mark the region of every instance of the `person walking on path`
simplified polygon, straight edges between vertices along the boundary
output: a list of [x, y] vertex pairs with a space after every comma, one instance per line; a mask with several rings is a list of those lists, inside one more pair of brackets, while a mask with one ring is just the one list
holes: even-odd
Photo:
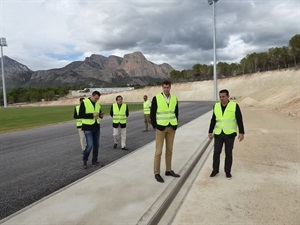
[[79, 105], [75, 106], [74, 113], [74, 114], [73, 118], [76, 119], [76, 124], [78, 131], [80, 139], [80, 141], [82, 152], [83, 153], [86, 147], [86, 140], [84, 132], [82, 129], [82, 120], [79, 116], [79, 111], [80, 105], [84, 99], [85, 98], [80, 98], [79, 101]]
[[160, 169], [162, 150], [164, 142], [166, 140], [165, 160], [166, 168], [165, 175], [167, 176], [180, 177], [180, 175], [175, 173], [172, 169], [172, 161], [173, 145], [176, 131], [178, 124], [178, 116], [179, 112], [178, 107], [178, 101], [175, 95], [170, 94], [171, 86], [171, 81], [164, 81], [162, 84], [162, 88], [163, 92], [158, 94], [152, 98], [152, 103], [150, 113], [150, 117], [152, 125], [156, 130], [155, 134], [156, 138], [156, 148], [154, 160], [154, 173], [155, 179], [159, 182], [163, 183], [164, 181], [160, 174]]
[[97, 91], [94, 91], [91, 97], [83, 100], [83, 101], [80, 106], [79, 111], [79, 117], [82, 118], [82, 129], [85, 135], [87, 144], [85, 149], [83, 153], [83, 166], [85, 170], [87, 167], [87, 163], [92, 147], [93, 149], [92, 165], [96, 166], [100, 164], [98, 160], [99, 147], [100, 137], [100, 121], [104, 116], [104, 115], [101, 110], [101, 107], [98, 101], [99, 101], [101, 93]]
[[121, 136], [121, 149], [124, 150], [129, 150], [126, 146], [126, 129], [127, 117], [129, 116], [129, 112], [128, 105], [124, 103], [123, 102], [123, 97], [119, 94], [116, 98], [116, 103], [112, 104], [110, 111], [110, 114], [113, 119], [113, 135], [114, 143], [113, 148], [116, 149], [120, 138]]
[[231, 171], [233, 157], [232, 155], [235, 137], [237, 136], [237, 126], [239, 131], [238, 140], [241, 141], [244, 139], [244, 128], [242, 114], [239, 106], [237, 103], [229, 101], [229, 90], [224, 89], [219, 92], [219, 96], [220, 102], [218, 102], [214, 105], [213, 112], [209, 128], [208, 136], [210, 139], [214, 138], [213, 168], [213, 170], [210, 177], [214, 177], [217, 176], [219, 172], [220, 156], [222, 149], [224, 143], [225, 145], [225, 161], [224, 170], [227, 178], [230, 179], [232, 178]]
[[144, 118], [145, 130], [144, 128], [143, 132], [148, 132], [148, 124], [151, 124], [150, 115], [151, 102], [148, 99], [147, 95], [144, 95], [143, 100], [144, 98], [143, 106]]

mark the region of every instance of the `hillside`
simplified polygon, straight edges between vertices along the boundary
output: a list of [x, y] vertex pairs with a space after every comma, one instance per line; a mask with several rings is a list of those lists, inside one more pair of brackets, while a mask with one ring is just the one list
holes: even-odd
[[76, 61], [69, 64], [62, 68], [58, 68], [46, 70], [33, 71], [24, 65], [6, 56], [4, 58], [4, 70], [6, 78], [6, 87], [9, 89], [16, 87], [47, 87], [68, 86], [101, 87], [108, 87], [134, 85], [147, 85], [153, 83], [160, 82], [165, 79], [169, 78], [170, 73], [173, 69], [168, 63], [156, 64], [147, 60], [141, 52], [133, 52], [135, 53], [125, 54], [123, 58], [121, 57], [111, 55], [107, 57], [94, 54], [89, 57], [86, 57], [84, 61]]
[[[230, 91], [230, 95], [236, 101], [241, 104], [270, 107], [270, 108], [275, 109], [287, 115], [300, 118], [300, 70], [280, 70], [246, 75], [218, 80], [218, 90], [227, 89]], [[177, 96], [180, 101], [188, 101], [209, 100], [213, 100], [213, 81], [200, 81], [198, 82], [183, 83], [177, 84], [173, 84], [171, 92]], [[148, 95], [149, 100], [157, 93], [162, 91], [160, 86], [155, 86], [136, 90], [117, 93], [122, 95], [124, 99], [124, 102], [141, 102], [144, 94]], [[36, 105], [51, 105], [64, 104], [73, 105], [77, 104], [78, 100], [77, 98], [33, 104]], [[101, 95], [101, 103], [106, 104], [114, 102], [116, 94]]]

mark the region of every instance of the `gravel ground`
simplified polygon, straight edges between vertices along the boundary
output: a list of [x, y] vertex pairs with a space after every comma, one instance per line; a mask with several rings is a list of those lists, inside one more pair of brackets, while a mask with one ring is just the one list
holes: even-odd
[[[245, 139], [241, 142], [236, 141], [234, 151], [234, 161], [232, 170], [233, 180], [227, 180], [222, 172], [215, 178], [210, 178], [212, 159], [212, 154], [199, 174], [172, 224], [177, 225], [218, 225], [222, 224], [243, 225], [300, 225], [300, 187], [299, 183], [300, 173], [299, 167], [300, 163], [299, 139], [300, 135], [300, 126], [299, 119], [283, 115], [268, 108], [256, 107], [249, 105], [241, 105], [242, 110], [244, 117], [245, 128], [246, 132]], [[221, 158], [221, 164], [225, 158], [223, 152]]]

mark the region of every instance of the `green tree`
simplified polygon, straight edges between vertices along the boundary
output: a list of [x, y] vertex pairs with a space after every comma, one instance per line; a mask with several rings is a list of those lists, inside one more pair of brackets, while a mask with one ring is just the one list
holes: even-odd
[[257, 53], [258, 61], [258, 71], [264, 71], [268, 70], [269, 64], [270, 64], [269, 61], [269, 57], [267, 52], [260, 52], [262, 53]]
[[241, 66], [237, 63], [231, 63], [229, 66], [229, 68], [231, 76], [236, 76], [242, 74], [240, 67]]
[[172, 70], [170, 73], [170, 78], [175, 80], [179, 79], [181, 75], [180, 71], [176, 70]]
[[217, 68], [219, 77], [227, 77], [231, 75], [231, 73], [230, 68], [228, 63], [224, 62], [220, 62], [217, 64]]
[[279, 48], [280, 47], [276, 47], [274, 48], [270, 48], [269, 50], [269, 54], [271, 62], [272, 68], [274, 69], [287, 68], [287, 63], [289, 55], [288, 49], [287, 47], [283, 47]]
[[36, 90], [32, 90], [28, 93], [29, 97], [29, 101], [32, 102], [36, 102], [40, 100], [42, 98], [39, 98], [39, 96], [38, 92], [34, 91]]
[[247, 67], [248, 62], [246, 57], [244, 57], [240, 62], [240, 66], [242, 74], [246, 74], [248, 72]]
[[294, 61], [294, 66], [297, 66], [298, 62], [300, 62], [300, 34], [297, 34], [291, 38], [289, 42], [289, 46], [288, 46], [290, 50], [292, 57], [293, 55]]

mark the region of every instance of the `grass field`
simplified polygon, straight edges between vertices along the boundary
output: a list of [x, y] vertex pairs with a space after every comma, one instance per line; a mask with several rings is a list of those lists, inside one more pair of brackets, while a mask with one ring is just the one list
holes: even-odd
[[[16, 107], [0, 108], [0, 133], [19, 130], [27, 129], [35, 127], [39, 127], [51, 124], [55, 124], [57, 123], [71, 121], [73, 120], [74, 108], [76, 106], [48, 106], [46, 107]], [[143, 109], [141, 104], [128, 104], [129, 110], [130, 112], [139, 110]], [[111, 105], [101, 105], [102, 109], [106, 116], [110, 116], [109, 115]]]

